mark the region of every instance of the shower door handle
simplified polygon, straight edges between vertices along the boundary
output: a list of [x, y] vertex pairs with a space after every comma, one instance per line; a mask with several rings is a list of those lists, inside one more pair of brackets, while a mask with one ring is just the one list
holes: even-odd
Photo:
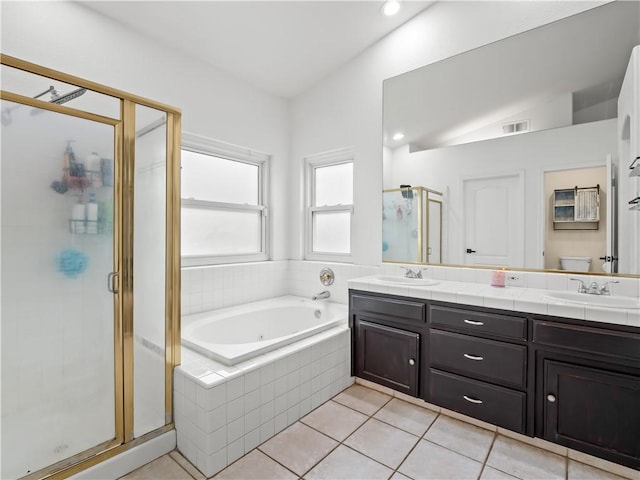
[[110, 272], [108, 276], [107, 283], [108, 290], [112, 293], [115, 294], [119, 293], [119, 291], [116, 284], [116, 278], [120, 278], [118, 272]]

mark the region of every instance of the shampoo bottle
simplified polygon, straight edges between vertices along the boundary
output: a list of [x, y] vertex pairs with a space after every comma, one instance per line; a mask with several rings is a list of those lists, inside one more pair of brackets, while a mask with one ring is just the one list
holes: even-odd
[[87, 158], [86, 165], [89, 172], [90, 177], [92, 186], [97, 188], [102, 187], [101, 157], [95, 152], [92, 152]]
[[90, 193], [89, 202], [87, 205], [87, 220], [86, 233], [91, 234], [98, 234], [98, 205], [95, 198], [95, 193]]

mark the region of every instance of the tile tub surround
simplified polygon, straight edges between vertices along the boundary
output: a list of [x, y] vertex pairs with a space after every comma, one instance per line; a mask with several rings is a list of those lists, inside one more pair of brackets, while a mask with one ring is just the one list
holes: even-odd
[[[572, 480], [600, 479], [609, 480], [638, 479], [638, 471], [623, 468], [611, 470], [604, 463], [593, 466], [564, 452], [560, 455], [506, 436], [498, 429], [478, 427], [450, 417], [447, 411], [427, 408], [405, 401], [392, 391], [388, 393], [355, 384], [343, 391], [272, 438], [261, 444], [213, 477], [217, 479], [370, 479], [512, 479], [541, 480], [554, 478]], [[142, 478], [200, 480], [204, 478], [176, 451], [124, 477], [131, 480]], [[389, 437], [404, 439], [390, 447]], [[396, 423], [398, 418], [410, 418], [410, 422]]]
[[[294, 295], [309, 298], [314, 294], [324, 290], [329, 290], [331, 294], [331, 301], [347, 304], [348, 300], [347, 281], [354, 278], [375, 274], [381, 270], [379, 266], [366, 266], [340, 263], [293, 260], [285, 260], [182, 268], [181, 303], [182, 316], [286, 295]], [[331, 268], [335, 274], [334, 284], [328, 287], [321, 284], [318, 273], [325, 267]]]
[[212, 476], [305, 415], [353, 383], [354, 379], [350, 375], [350, 332], [345, 320], [345, 324], [232, 367], [222, 365], [183, 347], [183, 364], [174, 370], [175, 419], [178, 450], [206, 476]]
[[[610, 277], [592, 277], [581, 275], [547, 274], [536, 272], [507, 272], [509, 276], [518, 277], [518, 281], [525, 285], [532, 283], [536, 287], [518, 286], [509, 286], [501, 288], [489, 286], [490, 270], [437, 267], [430, 267], [422, 274], [427, 278], [432, 278], [438, 281], [437, 285], [423, 287], [392, 284], [377, 280], [375, 275], [358, 278], [348, 281], [348, 287], [352, 289], [425, 299], [523, 312], [565, 317], [598, 322], [640, 327], [640, 309], [615, 309], [558, 302], [545, 297], [551, 290], [576, 291], [576, 282], [569, 282], [568, 277], [582, 278], [587, 284], [593, 281], [602, 282]], [[636, 298], [640, 298], [640, 278], [615, 278], [621, 283], [611, 285], [612, 294]], [[401, 275], [399, 266], [385, 264], [384, 272], [394, 275]], [[450, 280], [443, 277], [454, 275], [457, 280]], [[544, 282], [540, 280], [540, 275], [547, 277]], [[585, 300], [589, 300], [590, 294], [584, 294]], [[453, 270], [458, 270], [455, 274], [449, 273]], [[542, 284], [551, 286], [541, 288]]]

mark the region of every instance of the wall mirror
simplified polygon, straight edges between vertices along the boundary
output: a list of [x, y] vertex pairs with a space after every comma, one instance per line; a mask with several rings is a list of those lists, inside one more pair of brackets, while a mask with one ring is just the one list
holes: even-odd
[[[640, 4], [636, 2], [613, 2], [386, 80], [384, 84], [383, 153], [383, 261], [577, 271], [640, 275], [640, 211], [630, 211], [627, 196], [638, 196], [640, 180], [628, 177], [630, 159], [628, 124], [625, 133], [618, 116], [618, 100], [634, 47], [640, 44]], [[430, 203], [417, 187], [435, 192], [438, 203]]]

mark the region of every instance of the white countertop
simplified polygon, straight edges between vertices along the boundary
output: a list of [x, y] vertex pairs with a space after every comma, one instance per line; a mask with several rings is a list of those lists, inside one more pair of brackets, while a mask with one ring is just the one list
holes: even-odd
[[[631, 326], [640, 328], [640, 309], [626, 309], [577, 304], [548, 298], [550, 290], [509, 286], [505, 287], [494, 287], [484, 284], [444, 280], [437, 280], [437, 285], [429, 286], [394, 284], [382, 281], [374, 275], [349, 280], [347, 285], [350, 289], [455, 303], [529, 313], [533, 313], [613, 324]], [[589, 300], [590, 294], [584, 294], [585, 301]]]

